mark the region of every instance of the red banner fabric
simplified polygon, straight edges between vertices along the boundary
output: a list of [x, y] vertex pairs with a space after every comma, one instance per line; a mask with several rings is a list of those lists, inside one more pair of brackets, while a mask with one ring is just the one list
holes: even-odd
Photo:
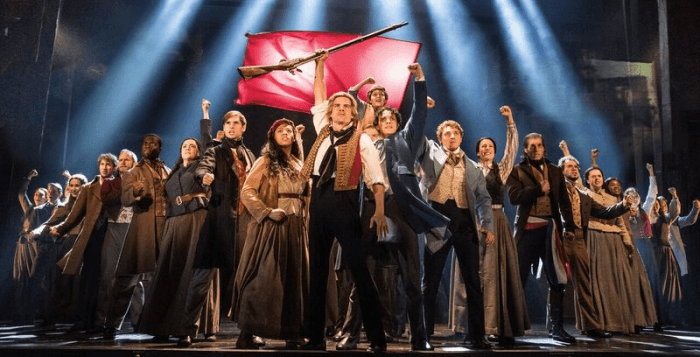
[[[328, 96], [339, 91], [348, 91], [349, 88], [370, 76], [387, 89], [389, 99], [387, 105], [399, 108], [411, 76], [406, 66], [416, 61], [420, 50], [420, 43], [404, 41], [380, 37], [375, 37], [368, 40], [332, 53], [326, 61], [325, 68], [325, 78]], [[314, 104], [313, 86], [315, 66], [313, 61], [298, 67], [293, 74], [288, 71], [274, 71], [256, 78], [245, 80], [241, 79], [238, 84], [238, 105], [260, 105], [307, 113]], [[283, 31], [249, 35], [243, 66], [268, 65], [279, 63], [282, 59], [292, 59], [312, 54], [316, 49], [329, 48], [361, 36], [352, 34], [300, 31]], [[366, 92], [370, 86], [365, 86], [360, 90], [359, 97], [366, 101]]]

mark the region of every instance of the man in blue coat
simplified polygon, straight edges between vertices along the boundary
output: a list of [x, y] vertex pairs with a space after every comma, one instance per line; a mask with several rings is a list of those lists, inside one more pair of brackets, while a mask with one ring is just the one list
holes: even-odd
[[[426, 331], [423, 298], [421, 290], [419, 245], [417, 235], [434, 229], [444, 234], [449, 219], [436, 211], [423, 199], [420, 192], [419, 181], [413, 169], [422, 148], [423, 132], [427, 115], [427, 87], [421, 66], [416, 63], [408, 66], [409, 71], [415, 76], [414, 89], [414, 104], [411, 115], [404, 128], [398, 132], [401, 121], [401, 114], [393, 108], [385, 106], [377, 110], [374, 124], [382, 138], [374, 142], [383, 160], [383, 170], [388, 182], [385, 199], [385, 211], [388, 221], [392, 222], [389, 235], [380, 240], [389, 244], [376, 244], [377, 240], [375, 230], [365, 228], [362, 241], [370, 245], [367, 250], [373, 252], [387, 250], [399, 257], [398, 261], [401, 275], [404, 281], [411, 332], [411, 350], [420, 351], [433, 350], [433, 346], [429, 343]], [[359, 339], [359, 313], [355, 313], [356, 323], [345, 322], [353, 330], [339, 342], [338, 349], [353, 349]], [[364, 221], [368, 222], [375, 204], [370, 195], [366, 195], [365, 217]], [[369, 227], [369, 223], [362, 226]]]
[[452, 235], [444, 240], [435, 239], [429, 234], [424, 258], [425, 272], [425, 287], [424, 292], [426, 321], [428, 333], [432, 335], [434, 324], [434, 310], [437, 293], [445, 263], [450, 249], [454, 247], [467, 291], [468, 317], [468, 334], [464, 340], [474, 349], [490, 349], [490, 345], [485, 339], [483, 290], [479, 273], [479, 244], [492, 244], [495, 240], [492, 227], [493, 215], [490, 196], [487, 192], [485, 178], [474, 162], [468, 158], [460, 147], [463, 136], [463, 130], [460, 124], [452, 120], [447, 120], [439, 125], [436, 133], [440, 143], [430, 140], [425, 141], [425, 150], [421, 164], [423, 174], [421, 184], [428, 189], [428, 200], [433, 208], [450, 219], [448, 228]]

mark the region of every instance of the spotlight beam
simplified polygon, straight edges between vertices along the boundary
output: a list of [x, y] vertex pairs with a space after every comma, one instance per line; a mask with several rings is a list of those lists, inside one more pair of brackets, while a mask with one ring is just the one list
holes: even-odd
[[180, 34], [179, 30], [188, 25], [202, 0], [168, 0], [156, 10], [153, 18], [145, 28], [132, 37], [118, 58], [112, 63], [110, 71], [77, 112], [76, 121], [85, 124], [84, 137], [74, 149], [73, 164], [81, 158], [83, 153], [98, 153], [109, 149], [112, 142], [102, 139], [119, 131], [144, 104], [151, 96], [149, 90], [154, 83], [166, 70], [165, 63], [169, 52], [174, 46]]
[[203, 54], [201, 69], [197, 75], [197, 83], [194, 89], [181, 91], [168, 105], [166, 114], [184, 125], [172, 125], [163, 131], [163, 136], [176, 136], [178, 139], [193, 135], [197, 130], [198, 126], [191, 120], [201, 116], [200, 101], [202, 97], [211, 101], [212, 105], [210, 116], [214, 122], [214, 131], [218, 128], [219, 124], [216, 119], [222, 117], [224, 112], [230, 110], [237, 89], [236, 84], [238, 79], [237, 68], [241, 64], [247, 41], [244, 33], [265, 31], [260, 27], [268, 22], [266, 20], [275, 4], [275, 0], [247, 0], [236, 11], [229, 21], [220, 32], [210, 50]]

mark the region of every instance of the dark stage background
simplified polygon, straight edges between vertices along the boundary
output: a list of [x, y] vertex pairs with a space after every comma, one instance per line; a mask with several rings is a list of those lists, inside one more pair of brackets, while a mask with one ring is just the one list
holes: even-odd
[[[11, 266], [21, 216], [16, 194], [20, 184], [33, 167], [40, 171], [29, 192], [52, 181], [63, 183], [62, 170], [95, 176], [97, 154], [129, 148], [139, 154], [142, 135], [154, 131], [164, 139], [163, 159], [172, 166], [183, 138], [198, 135], [201, 97], [212, 100], [211, 116], [216, 130], [225, 111], [240, 109], [250, 121], [244, 139], [257, 155], [271, 122], [283, 116], [306, 125], [305, 144], [308, 150], [314, 139], [310, 115], [257, 106], [235, 107], [238, 77], [235, 68], [243, 63], [244, 33], [291, 29], [367, 33], [404, 19], [410, 25], [384, 36], [423, 43], [419, 59], [427, 76], [430, 95], [439, 105], [431, 111], [426, 134], [433, 139], [437, 124], [446, 119], [458, 119], [466, 130], [463, 147], [470, 156], [477, 138], [492, 135], [500, 144], [506, 140], [503, 120], [498, 114], [498, 105], [512, 106], [521, 137], [533, 130], [544, 134], [552, 161], [561, 156], [556, 144], [565, 138], [585, 169], [589, 164], [589, 149], [600, 148], [599, 163], [607, 175], [620, 177], [625, 186], [636, 186], [644, 195], [648, 184], [644, 163], [655, 162], [663, 194], [670, 185], [679, 188], [683, 215], [689, 211], [692, 199], [700, 197], [700, 185], [697, 180], [700, 163], [700, 79], [700, 2], [693, 0], [516, 0], [384, 1], [263, 1], [221, 0], [181, 1], [187, 21], [175, 17], [158, 20], [154, 14], [169, 3], [165, 1], [83, 0], [3, 0], [0, 42], [0, 231], [5, 232], [0, 242], [0, 318], [9, 316], [12, 296]], [[690, 273], [683, 279], [687, 324], [700, 325], [699, 280], [700, 231], [696, 226], [684, 230]], [[517, 21], [536, 29], [543, 24], [549, 31], [533, 51]], [[400, 109], [405, 118], [410, 112], [412, 93], [410, 85]], [[539, 23], [524, 15], [532, 3], [539, 9]], [[635, 73], [619, 68], [643, 68]]]

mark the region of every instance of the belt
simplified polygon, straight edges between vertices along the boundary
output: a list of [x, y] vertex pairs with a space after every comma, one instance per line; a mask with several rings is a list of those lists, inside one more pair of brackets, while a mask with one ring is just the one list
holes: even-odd
[[301, 194], [289, 193], [279, 193], [278, 196], [278, 198], [290, 198], [301, 199], [302, 195]]
[[196, 193], [192, 194], [188, 194], [180, 196], [178, 196], [171, 200], [171, 203], [178, 206], [188, 202], [198, 197], [206, 198], [207, 197], [207, 193]]
[[492, 204], [492, 208], [495, 210], [502, 209], [503, 207], [503, 205], [501, 204]]
[[533, 230], [545, 227], [549, 224], [548, 220], [547, 222], [528, 223], [526, 223], [525, 230]]

